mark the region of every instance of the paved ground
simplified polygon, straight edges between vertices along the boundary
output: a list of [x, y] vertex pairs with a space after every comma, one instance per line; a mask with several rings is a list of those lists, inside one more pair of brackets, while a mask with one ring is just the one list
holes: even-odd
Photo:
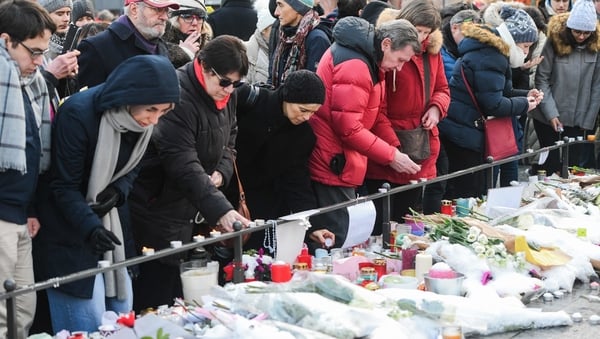
[[547, 329], [531, 330], [512, 332], [482, 337], [488, 339], [504, 339], [508, 338], [531, 339], [579, 339], [583, 338], [588, 339], [595, 339], [600, 338], [600, 324], [596, 325], [592, 325], [588, 320], [591, 315], [595, 314], [600, 315], [600, 302], [591, 302], [581, 296], [586, 295], [599, 295], [597, 290], [593, 291], [586, 285], [576, 281], [573, 293], [566, 294], [562, 299], [555, 299], [552, 302], [546, 303], [541, 300], [532, 301], [527, 307], [540, 308], [544, 311], [558, 311], [563, 310], [569, 314], [579, 312], [583, 316], [583, 320], [570, 326], [549, 328]]

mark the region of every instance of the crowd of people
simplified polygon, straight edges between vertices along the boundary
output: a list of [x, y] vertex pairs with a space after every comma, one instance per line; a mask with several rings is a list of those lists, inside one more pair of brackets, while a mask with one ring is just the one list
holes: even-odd
[[[241, 182], [252, 218], [266, 220], [355, 199], [357, 194], [375, 193], [387, 182], [392, 188], [485, 163], [483, 118], [510, 116], [520, 153], [537, 141], [543, 148], [562, 138], [596, 134], [600, 104], [600, 28], [598, 24], [599, 0], [541, 0], [536, 7], [519, 2], [455, 2], [442, 6], [429, 0], [391, 1], [363, 0], [226, 0], [214, 11], [201, 0], [124, 0], [123, 15], [95, 10], [92, 0], [0, 0], [0, 270], [0, 280], [15, 279], [18, 287], [96, 267], [99, 260], [118, 262], [141, 254], [142, 247], [168, 248], [172, 240], [191, 241], [193, 235], [213, 230], [231, 233], [235, 221], [247, 227], [251, 221], [237, 211]], [[122, 269], [17, 298], [17, 338], [26, 338], [29, 332], [57, 332], [63, 329], [96, 331], [104, 311], [128, 312], [170, 303], [183, 294], [178, 267], [190, 254], [185, 253]], [[484, 196], [489, 179], [481, 172], [393, 195], [390, 217], [400, 221], [412, 207], [428, 213], [439, 212], [442, 199]], [[349, 219], [347, 209], [312, 216], [305, 241], [311, 250], [323, 246], [339, 247], [346, 241]], [[570, 166], [597, 167], [593, 144], [571, 145]], [[519, 178], [517, 161], [497, 167], [494, 181], [504, 186]], [[254, 233], [244, 245], [246, 249], [274, 248], [272, 233]], [[552, 151], [545, 162], [531, 167], [553, 173], [561, 168], [558, 152]], [[232, 257], [226, 243], [207, 248], [223, 267]], [[420, 154], [408, 150], [416, 137], [405, 137], [408, 130], [425, 136]], [[6, 307], [0, 304], [0, 338], [7, 335]], [[376, 199], [377, 218], [373, 234], [381, 234], [381, 205]]]

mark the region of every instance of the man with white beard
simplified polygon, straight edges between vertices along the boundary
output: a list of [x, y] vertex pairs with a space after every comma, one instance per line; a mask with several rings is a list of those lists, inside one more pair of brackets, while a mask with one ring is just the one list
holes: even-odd
[[108, 76], [122, 61], [133, 56], [144, 54], [153, 54], [168, 57], [167, 47], [161, 38], [165, 31], [166, 23], [169, 18], [169, 9], [179, 9], [179, 5], [175, 1], [169, 0], [125, 0], [124, 14], [110, 25], [107, 30], [95, 36], [85, 39], [79, 44], [77, 49], [82, 52], [79, 58], [79, 87], [91, 87], [104, 82]]

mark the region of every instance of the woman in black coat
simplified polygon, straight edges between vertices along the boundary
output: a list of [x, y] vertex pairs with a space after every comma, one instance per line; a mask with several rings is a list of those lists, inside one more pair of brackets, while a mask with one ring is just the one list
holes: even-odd
[[[237, 129], [235, 112], [236, 100], [234, 88], [247, 73], [248, 61], [241, 39], [225, 35], [211, 40], [200, 52], [196, 59], [177, 70], [181, 92], [180, 103], [156, 126], [147, 152], [142, 163], [142, 168], [129, 200], [134, 234], [138, 251], [147, 246], [158, 250], [170, 247], [170, 241], [190, 242], [194, 233], [201, 227], [214, 227], [222, 232], [233, 232], [232, 224], [238, 220], [247, 226], [249, 221], [235, 211], [221, 191], [230, 181], [233, 171], [234, 148]], [[171, 256], [140, 265], [140, 274], [134, 285], [134, 309], [139, 310], [173, 302], [173, 298], [183, 296], [179, 272], [179, 264], [184, 257]]]
[[[257, 86], [243, 86], [238, 89], [238, 100], [237, 111], [238, 133], [236, 145], [238, 170], [245, 193], [247, 203], [253, 218], [267, 219], [275, 219], [282, 216], [318, 207], [312, 189], [308, 167], [308, 160], [317, 139], [307, 121], [319, 109], [325, 98], [325, 91], [322, 81], [313, 71], [301, 70], [292, 73], [283, 85], [275, 90]], [[326, 237], [333, 241], [333, 233], [322, 229], [317, 225], [313, 225], [310, 238], [319, 245], [324, 245]], [[251, 248], [263, 247], [263, 234], [253, 234], [246, 247]], [[230, 184], [231, 199], [237, 198], [237, 185]]]

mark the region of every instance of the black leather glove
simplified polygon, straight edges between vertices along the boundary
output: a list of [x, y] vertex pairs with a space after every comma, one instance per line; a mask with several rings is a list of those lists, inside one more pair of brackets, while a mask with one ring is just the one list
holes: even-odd
[[93, 212], [101, 218], [107, 214], [110, 210], [116, 206], [119, 201], [121, 196], [121, 192], [113, 186], [109, 186], [98, 194], [96, 198], [96, 203], [90, 205]]
[[121, 243], [117, 237], [114, 233], [106, 229], [102, 226], [97, 226], [99, 227], [94, 228], [88, 237], [88, 241], [92, 249], [95, 254], [102, 254], [107, 251], [115, 249], [115, 245], [121, 245]]

